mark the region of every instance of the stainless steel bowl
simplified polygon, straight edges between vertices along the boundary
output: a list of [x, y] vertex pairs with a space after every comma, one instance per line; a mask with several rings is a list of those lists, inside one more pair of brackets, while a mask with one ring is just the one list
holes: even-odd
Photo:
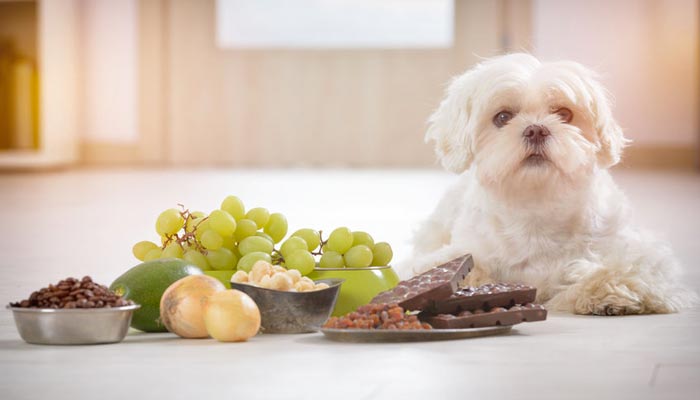
[[67, 345], [116, 343], [122, 341], [128, 330], [134, 310], [138, 309], [141, 305], [131, 305], [122, 307], [106, 308], [82, 309], [47, 309], [25, 308], [6, 306], [13, 314], [17, 328], [22, 339], [29, 343], [38, 344]]
[[263, 333], [305, 333], [318, 331], [323, 323], [328, 319], [335, 306], [341, 284], [346, 280], [343, 279], [324, 279], [314, 281], [318, 283], [324, 282], [330, 286], [324, 289], [305, 292], [293, 292], [274, 290], [241, 283], [231, 282], [231, 288], [243, 291], [250, 296], [257, 304], [261, 314], [261, 324]]

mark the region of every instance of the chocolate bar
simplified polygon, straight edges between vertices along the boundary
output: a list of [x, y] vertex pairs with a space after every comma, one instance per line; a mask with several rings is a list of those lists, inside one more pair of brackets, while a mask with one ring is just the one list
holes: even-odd
[[381, 293], [372, 299], [371, 303], [378, 304], [385, 303], [390, 304], [395, 303], [407, 310], [422, 310], [428, 307], [434, 300], [445, 299], [451, 296], [457, 289], [459, 284], [467, 275], [473, 266], [473, 261], [471, 255], [467, 254], [407, 280], [399, 282], [397, 286], [390, 290]]
[[447, 299], [441, 300], [434, 300], [426, 310], [434, 314], [458, 314], [460, 311], [482, 309], [487, 310], [496, 307], [511, 307], [517, 304], [524, 304], [534, 302], [536, 295], [536, 288], [523, 284], [501, 283], [485, 284], [478, 287], [466, 287], [460, 289]]
[[524, 305], [516, 305], [509, 308], [499, 307], [495, 307], [487, 311], [480, 309], [472, 311], [461, 311], [458, 315], [450, 314], [441, 314], [435, 315], [424, 312], [419, 313], [419, 319], [430, 324], [434, 329], [459, 329], [474, 328], [496, 326], [514, 325], [523, 322], [528, 322], [541, 321], [546, 319], [547, 311], [544, 306], [537, 304], [529, 303]]

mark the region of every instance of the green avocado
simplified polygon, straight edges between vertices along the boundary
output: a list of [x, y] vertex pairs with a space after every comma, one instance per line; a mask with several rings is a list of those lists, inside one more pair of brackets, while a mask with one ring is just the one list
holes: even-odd
[[160, 312], [159, 308], [162, 295], [171, 284], [180, 279], [190, 275], [199, 275], [203, 272], [197, 267], [186, 261], [173, 258], [167, 258], [142, 263], [130, 269], [120, 276], [111, 284], [110, 289], [123, 297], [141, 305], [134, 313], [131, 324], [133, 328], [146, 332], [164, 332], [168, 330], [160, 322]]

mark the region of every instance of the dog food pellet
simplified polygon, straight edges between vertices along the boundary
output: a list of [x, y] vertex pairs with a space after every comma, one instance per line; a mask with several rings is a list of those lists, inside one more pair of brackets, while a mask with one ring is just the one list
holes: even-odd
[[123, 299], [122, 297], [109, 290], [106, 286], [94, 283], [88, 275], [79, 280], [75, 278], [69, 278], [62, 280], [55, 285], [51, 284], [47, 287], [34, 292], [27, 299], [14, 303], [10, 303], [11, 307], [32, 308], [44, 308], [61, 309], [84, 308], [107, 308], [124, 306], [134, 304], [132, 301]]
[[404, 309], [396, 304], [369, 304], [360, 307], [355, 311], [341, 317], [332, 317], [324, 324], [324, 328], [343, 329], [374, 329], [407, 330], [432, 329], [428, 323], [421, 323], [415, 315], [409, 315], [405, 313]]

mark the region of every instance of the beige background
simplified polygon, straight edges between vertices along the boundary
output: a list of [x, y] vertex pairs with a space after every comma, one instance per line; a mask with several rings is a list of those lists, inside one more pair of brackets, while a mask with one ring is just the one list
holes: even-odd
[[166, 59], [167, 87], [165, 124], [168, 132], [165, 143], [167, 161], [189, 164], [286, 165], [371, 165], [388, 166], [429, 165], [433, 163], [432, 151], [422, 140], [426, 118], [439, 101], [445, 81], [477, 60], [476, 54], [487, 56], [499, 52], [503, 2], [457, 2], [455, 47], [447, 50], [227, 50], [215, 47], [215, 7], [213, 1], [176, 1], [165, 4], [167, 54]]
[[[83, 160], [100, 163], [150, 163], [177, 165], [274, 166], [400, 166], [419, 167], [435, 165], [431, 148], [422, 142], [426, 119], [439, 101], [450, 77], [467, 69], [481, 58], [513, 50], [527, 50], [544, 59], [574, 59], [601, 71], [603, 81], [617, 99], [615, 114], [634, 144], [625, 155], [626, 165], [691, 167], [696, 160], [700, 127], [698, 67], [698, 0], [620, 0], [611, 5], [604, 1], [587, 2], [542, 0], [455, 0], [455, 45], [452, 49], [380, 50], [306, 50], [278, 49], [242, 50], [222, 49], [215, 46], [215, 0], [126, 0], [119, 2], [93, 0], [92, 8], [107, 8], [91, 15], [129, 14], [135, 21], [136, 34], [125, 32], [121, 40], [136, 37], [136, 53], [114, 57], [113, 69], [120, 72], [133, 63], [137, 68], [133, 99], [110, 96], [106, 101], [139, 106], [119, 121], [137, 120], [133, 140], [99, 137], [85, 126]], [[101, 52], [112, 52], [129, 47], [93, 43], [84, 59], [99, 60]], [[110, 122], [84, 115], [96, 130]], [[91, 92], [107, 92], [93, 81]], [[101, 24], [84, 24], [86, 37], [90, 28]], [[114, 125], [102, 127], [104, 131], [114, 131]]]

